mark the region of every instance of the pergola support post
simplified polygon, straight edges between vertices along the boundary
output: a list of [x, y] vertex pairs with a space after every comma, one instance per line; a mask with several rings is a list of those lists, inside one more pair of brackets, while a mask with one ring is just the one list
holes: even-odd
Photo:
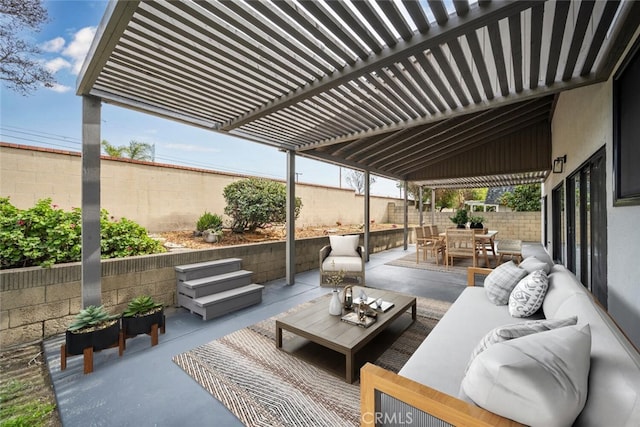
[[296, 204], [295, 197], [295, 152], [292, 150], [287, 150], [287, 179], [286, 186], [287, 190], [286, 205], [286, 285], [292, 285], [295, 283], [295, 209]]
[[101, 99], [91, 96], [82, 96], [82, 156], [81, 193], [82, 223], [81, 282], [82, 308], [92, 305], [101, 306], [101, 257], [100, 198], [101, 194], [100, 181]]
[[423, 226], [424, 225], [423, 212], [423, 187], [419, 185], [419, 203], [418, 207], [419, 211], [419, 226]]
[[403, 183], [404, 189], [404, 246], [403, 244], [404, 250], [408, 250], [408, 196], [407, 192], [408, 186], [408, 181], [405, 180]]
[[364, 245], [364, 252], [365, 262], [369, 262], [369, 255], [370, 221], [370, 173], [368, 170], [364, 172], [364, 234], [363, 239]]

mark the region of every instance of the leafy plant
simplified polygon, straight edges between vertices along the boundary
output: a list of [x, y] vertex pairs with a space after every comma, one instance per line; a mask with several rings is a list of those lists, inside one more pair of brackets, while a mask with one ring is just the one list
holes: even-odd
[[484, 222], [485, 218], [481, 216], [470, 216], [469, 218], [469, 222], [471, 222], [473, 224], [480, 224]]
[[526, 184], [516, 186], [513, 193], [509, 192], [505, 193], [501, 198], [501, 202], [515, 211], [541, 211], [541, 191], [540, 184]]
[[[10, 203], [9, 198], [0, 198], [0, 269], [36, 266], [49, 267], [54, 264], [79, 261], [81, 257], [81, 210], [75, 207], [70, 211], [65, 211], [52, 204], [50, 199], [39, 200], [32, 208], [24, 210], [18, 209]], [[101, 258], [111, 258], [164, 252], [165, 250], [161, 243], [149, 237], [145, 229], [136, 223], [125, 218], [118, 221], [112, 220], [106, 210], [102, 210], [100, 218], [101, 228]]]
[[198, 220], [196, 226], [197, 231], [201, 232], [209, 229], [218, 230], [222, 228], [223, 220], [219, 215], [210, 213], [206, 211]]
[[[226, 202], [225, 213], [232, 218], [231, 230], [237, 233], [242, 233], [246, 230], [254, 231], [258, 228], [263, 228], [270, 223], [282, 223], [286, 221], [286, 187], [282, 184], [271, 180], [255, 178], [240, 180], [226, 186], [223, 191]], [[298, 217], [302, 207], [301, 199], [296, 196], [295, 205], [295, 217]]]
[[97, 327], [106, 322], [116, 319], [119, 316], [110, 315], [103, 306], [96, 306], [90, 305], [79, 312], [75, 317], [73, 323], [69, 325], [68, 330], [73, 332], [92, 327]]
[[467, 211], [463, 209], [459, 209], [453, 217], [449, 217], [450, 220], [454, 223], [458, 225], [465, 225], [469, 220]]
[[123, 313], [123, 317], [132, 317], [141, 316], [150, 313], [163, 306], [162, 304], [156, 303], [150, 296], [142, 295], [144, 296], [139, 296], [131, 300], [128, 304], [127, 309]]

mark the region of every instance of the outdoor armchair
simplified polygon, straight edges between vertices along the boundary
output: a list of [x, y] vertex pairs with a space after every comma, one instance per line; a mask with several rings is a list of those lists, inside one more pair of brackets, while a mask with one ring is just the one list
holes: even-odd
[[329, 236], [330, 244], [320, 249], [319, 256], [320, 285], [325, 286], [330, 285], [328, 278], [333, 275], [340, 273], [346, 278], [353, 278], [359, 281], [361, 286], [365, 286], [365, 268], [364, 247], [359, 245], [360, 235], [348, 235], [344, 236], [332, 235]]

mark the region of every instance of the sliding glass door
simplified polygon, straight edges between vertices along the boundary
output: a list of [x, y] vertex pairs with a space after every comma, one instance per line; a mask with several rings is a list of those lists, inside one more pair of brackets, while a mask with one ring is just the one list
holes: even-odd
[[606, 260], [606, 202], [605, 179], [605, 152], [602, 148], [575, 172], [567, 178], [566, 185], [567, 249], [567, 266], [604, 306], [607, 307]]
[[553, 260], [557, 263], [564, 264], [565, 242], [565, 220], [564, 185], [561, 184], [552, 190], [552, 236], [553, 240], [552, 249]]

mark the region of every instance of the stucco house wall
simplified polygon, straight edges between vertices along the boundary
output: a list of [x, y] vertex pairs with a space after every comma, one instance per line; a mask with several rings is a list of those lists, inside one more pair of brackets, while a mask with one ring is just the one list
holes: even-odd
[[[567, 154], [567, 160], [563, 174], [550, 174], [544, 186], [544, 194], [548, 195], [547, 217], [551, 219], [551, 192], [599, 149], [604, 146], [606, 151], [607, 227], [608, 311], [636, 346], [640, 346], [640, 265], [637, 258], [640, 247], [640, 228], [637, 223], [640, 216], [640, 206], [613, 207], [614, 186], [613, 175], [613, 77], [606, 82], [560, 93], [552, 121], [552, 142], [553, 158]], [[550, 219], [547, 230], [550, 251], [552, 247], [552, 224]], [[628, 54], [633, 42], [626, 48]], [[640, 30], [634, 38], [640, 37]]]

